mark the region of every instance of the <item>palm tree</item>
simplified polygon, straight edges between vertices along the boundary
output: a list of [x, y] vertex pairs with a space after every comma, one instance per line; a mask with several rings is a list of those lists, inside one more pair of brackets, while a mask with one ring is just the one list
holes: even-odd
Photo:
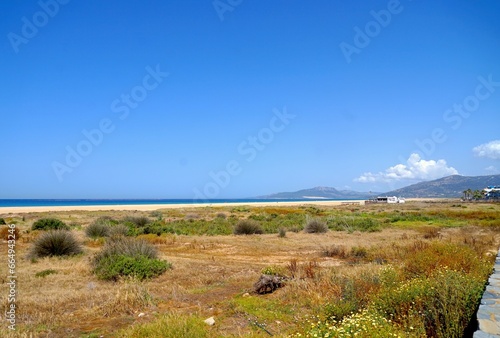
[[473, 194], [473, 198], [476, 200], [482, 199], [483, 197], [483, 192], [480, 190], [474, 190]]
[[466, 190], [463, 191], [464, 196], [463, 199], [466, 200], [467, 200], [467, 195], [468, 191]]
[[473, 192], [472, 189], [468, 188], [470, 189], [467, 189], [468, 199], [471, 200], [473, 196]]

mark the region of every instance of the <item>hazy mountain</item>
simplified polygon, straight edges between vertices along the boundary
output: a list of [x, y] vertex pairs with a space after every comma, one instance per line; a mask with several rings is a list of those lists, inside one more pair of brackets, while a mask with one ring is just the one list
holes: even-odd
[[500, 175], [476, 176], [469, 176], [453, 175], [430, 181], [422, 182], [385, 193], [384, 195], [391, 196], [399, 196], [407, 198], [428, 197], [432, 197], [436, 198], [443, 197], [459, 197], [463, 196], [463, 191], [468, 189], [477, 190], [481, 190], [492, 185], [500, 185]]
[[418, 183], [402, 188], [384, 193], [376, 192], [360, 192], [348, 190], [340, 190], [330, 187], [318, 187], [291, 192], [284, 192], [258, 197], [268, 199], [302, 199], [307, 198], [316, 199], [320, 198], [329, 199], [369, 199], [378, 196], [395, 196], [409, 198], [420, 198], [460, 197], [463, 195], [463, 191], [468, 189], [479, 190], [492, 185], [500, 185], [500, 175], [478, 176], [469, 176], [453, 175], [434, 180], [422, 182]]
[[374, 192], [359, 192], [348, 190], [338, 190], [334, 188], [330, 187], [314, 187], [316, 188], [305, 189], [293, 192], [282, 192], [264, 196], [260, 196], [259, 198], [274, 199], [301, 199], [308, 198], [315, 199], [319, 198], [330, 199], [368, 199], [379, 194], [380, 193]]

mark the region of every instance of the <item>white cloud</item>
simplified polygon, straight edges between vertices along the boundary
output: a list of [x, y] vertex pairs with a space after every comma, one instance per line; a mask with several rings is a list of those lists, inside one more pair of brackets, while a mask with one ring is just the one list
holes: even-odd
[[499, 173], [500, 171], [494, 166], [487, 166], [489, 167], [485, 168], [486, 171], [494, 173]]
[[496, 160], [500, 160], [500, 140], [495, 140], [490, 142], [489, 142], [478, 146], [473, 148], [473, 151], [476, 156], [480, 157], [484, 157]]
[[458, 174], [458, 171], [454, 168], [448, 166], [445, 160], [441, 159], [437, 161], [433, 160], [428, 160], [421, 159], [419, 155], [413, 152], [410, 156], [406, 164], [398, 164], [387, 169], [383, 172], [375, 173], [368, 172], [355, 179], [354, 181], [363, 183], [376, 182], [390, 182], [404, 180], [430, 180], [440, 178], [446, 176]]

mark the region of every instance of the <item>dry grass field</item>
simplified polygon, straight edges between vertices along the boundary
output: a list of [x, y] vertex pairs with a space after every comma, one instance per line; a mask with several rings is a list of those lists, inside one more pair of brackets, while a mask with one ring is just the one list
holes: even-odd
[[[0, 215], [9, 224], [15, 223], [20, 233], [16, 243], [17, 296], [16, 301], [16, 332], [8, 330], [8, 323], [2, 318], [0, 332], [1, 337], [263, 337], [271, 334], [278, 337], [295, 336], [326, 336], [351, 336], [330, 328], [345, 325], [359, 316], [371, 317], [363, 311], [375, 311], [389, 315], [388, 304], [397, 301], [387, 296], [398, 294], [402, 288], [417, 290], [417, 285], [443, 280], [459, 281], [463, 278], [479, 281], [471, 287], [484, 286], [500, 243], [500, 205], [451, 201], [413, 201], [400, 205], [364, 205], [270, 207], [214, 207], [159, 210], [155, 212], [127, 211], [73, 211]], [[173, 267], [157, 277], [144, 280], [124, 278], [114, 281], [100, 280], [92, 271], [91, 258], [105, 246], [106, 238], [89, 238], [84, 231], [88, 226], [105, 215], [120, 223], [131, 217], [148, 219], [149, 224], [132, 234], [153, 244], [158, 250], [160, 259], [170, 262]], [[66, 223], [83, 247], [83, 253], [75, 256], [28, 259], [27, 255], [42, 230], [30, 230], [35, 221], [47, 217], [56, 218]], [[376, 331], [411, 337], [426, 336], [440, 336], [440, 327], [429, 328], [424, 317], [433, 315], [430, 307], [419, 296], [408, 300], [408, 307], [392, 314], [394, 319], [390, 322], [378, 315], [372, 322], [381, 321], [380, 327], [359, 335], [365, 337], [377, 336]], [[288, 277], [284, 286], [272, 293], [261, 295], [254, 292], [253, 285], [264, 272]], [[5, 262], [0, 264], [2, 313], [7, 309], [7, 242], [3, 241], [0, 249]], [[252, 219], [262, 227], [263, 234], [237, 235], [232, 233], [235, 225], [242, 219]], [[307, 217], [312, 217], [329, 226], [325, 233], [307, 233], [303, 230]], [[417, 319], [411, 317], [413, 309], [422, 312]], [[203, 320], [214, 317], [215, 325], [208, 325]], [[436, 280], [425, 279], [435, 275]]]

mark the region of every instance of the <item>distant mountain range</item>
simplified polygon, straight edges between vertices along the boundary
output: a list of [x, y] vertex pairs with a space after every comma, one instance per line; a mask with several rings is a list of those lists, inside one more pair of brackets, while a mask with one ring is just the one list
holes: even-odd
[[376, 192], [360, 192], [349, 190], [340, 190], [330, 187], [318, 187], [291, 192], [284, 192], [258, 197], [266, 199], [327, 199], [369, 199], [378, 196], [395, 196], [409, 198], [457, 198], [463, 196], [463, 191], [469, 189], [476, 190], [480, 190], [492, 185], [500, 185], [500, 175], [476, 176], [469, 176], [453, 175], [434, 180], [422, 182], [410, 185], [406, 187], [384, 193]]
[[476, 176], [469, 176], [453, 175], [434, 180], [418, 183], [385, 193], [387, 196], [400, 196], [408, 198], [428, 197], [429, 198], [452, 197], [459, 197], [463, 196], [463, 191], [468, 189], [477, 190], [481, 190], [489, 186], [496, 185], [500, 185], [500, 175]]
[[334, 188], [330, 187], [314, 187], [316, 188], [305, 189], [293, 192], [284, 192], [263, 196], [257, 197], [264, 199], [332, 199], [367, 199], [371, 198], [380, 194], [381, 193], [375, 192], [359, 192], [348, 190], [338, 190]]

